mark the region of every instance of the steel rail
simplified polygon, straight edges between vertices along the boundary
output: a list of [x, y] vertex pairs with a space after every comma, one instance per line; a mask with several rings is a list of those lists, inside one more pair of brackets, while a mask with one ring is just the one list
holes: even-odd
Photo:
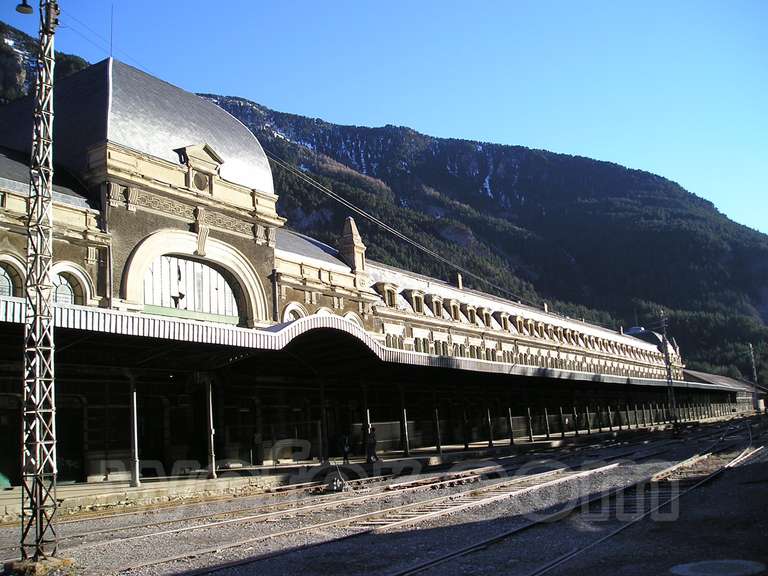
[[[146, 506], [136, 510], [106, 514], [86, 514], [81, 518], [62, 520], [56, 524], [73, 524], [166, 511], [175, 509], [202, 506], [209, 503], [227, 503], [242, 499], [246, 500], [264, 497], [283, 496], [290, 493], [308, 491], [312, 488], [326, 485], [326, 482], [319, 481], [290, 485], [286, 485], [266, 490], [258, 494], [216, 497], [197, 499], [193, 502]], [[465, 481], [477, 481], [477, 474], [489, 475], [495, 472], [509, 472], [508, 466], [497, 464], [478, 468], [469, 468], [437, 477], [413, 480], [393, 485], [384, 486], [386, 490], [393, 490], [410, 485], [424, 485], [432, 488], [461, 482], [463, 477], [467, 477]], [[66, 540], [95, 534], [147, 527], [177, 522], [229, 515], [266, 508], [273, 508], [284, 504], [284, 503], [264, 504], [259, 507], [208, 513], [197, 516], [184, 517], [171, 520], [146, 523], [101, 530], [93, 530], [81, 533], [61, 536], [59, 540]], [[375, 476], [348, 480], [346, 484], [370, 484], [397, 478], [399, 474], [386, 474]], [[484, 459], [466, 462], [473, 464], [479, 464], [489, 460], [494, 462], [519, 458], [520, 453], [493, 459]], [[627, 443], [615, 442], [603, 447], [603, 451], [623, 445], [649, 444], [648, 440]], [[595, 449], [599, 444], [576, 446], [576, 453], [566, 455], [566, 459], [578, 456], [580, 452], [589, 449]], [[554, 449], [530, 453], [521, 463], [531, 462], [536, 456], [558, 451]], [[605, 456], [603, 460], [609, 460], [635, 453], [636, 449], [619, 454]], [[680, 442], [680, 440], [659, 440], [654, 442]], [[325, 495], [319, 495], [304, 500], [315, 500]], [[12, 547], [2, 547], [0, 551], [17, 549]], [[3, 527], [15, 526], [19, 523], [7, 523]], [[295, 500], [285, 504], [296, 504]]]
[[[362, 519], [389, 513], [395, 513], [400, 510], [409, 506], [417, 506], [428, 501], [423, 501], [407, 505], [394, 507], [390, 509], [380, 510], [353, 517], [349, 517], [333, 520], [328, 523], [314, 524], [310, 526], [277, 533], [264, 535], [255, 539], [249, 539], [248, 541], [224, 544], [211, 548], [211, 552], [227, 549], [235, 548], [245, 544], [272, 539], [284, 535], [293, 534], [298, 532], [314, 530], [329, 525], [349, 524]], [[134, 564], [122, 567], [118, 570], [123, 571], [150, 565], [161, 564], [178, 560], [206, 553], [206, 551], [197, 549], [193, 552], [184, 554], [167, 559], [162, 559], [145, 563], [140, 566]], [[668, 451], [668, 448], [651, 452], [643, 449], [653, 447], [648, 445], [648, 441], [636, 442], [641, 445], [631, 453], [642, 452], [646, 452], [637, 459], [643, 459], [658, 453]], [[481, 488], [480, 491], [496, 489], [499, 484], [503, 484], [518, 483], [530, 480], [530, 476], [509, 480], [503, 480]], [[280, 550], [262, 556], [257, 560], [252, 559], [238, 562], [239, 564], [245, 564], [290, 552], [290, 550]], [[335, 538], [330, 541], [337, 541], [371, 532], [378, 528], [375, 527], [350, 535], [339, 538]], [[418, 479], [410, 489], [412, 490], [419, 489], [424, 487]], [[430, 488], [437, 484], [446, 484], [455, 483], [458, 479], [454, 479], [443, 481], [427, 487]], [[433, 500], [455, 499], [461, 495], [455, 493], [454, 495], [438, 498]], [[349, 502], [349, 498], [343, 502], [340, 501], [332, 503], [332, 507], [341, 506]], [[617, 455], [608, 456], [604, 459], [614, 459], [628, 454], [625, 452]], [[209, 527], [209, 525], [198, 525], [189, 529], [200, 529]], [[666, 444], [679, 442], [680, 440], [665, 440], [661, 443]], [[475, 505], [482, 505], [488, 503], [480, 498]], [[142, 537], [149, 537], [158, 535], [158, 532], [146, 535], [139, 535]], [[122, 542], [126, 540], [124, 537], [110, 541], [113, 542]], [[382, 492], [379, 496], [392, 495], [392, 492]], [[497, 499], [500, 494], [493, 494], [488, 498]], [[362, 497], [357, 497], [360, 499], [370, 499], [370, 494]], [[566, 457], [571, 458], [579, 456], [579, 454], [571, 454]], [[546, 475], [558, 472], [558, 470], [542, 473]], [[419, 519], [408, 518], [409, 524]], [[618, 465], [613, 464], [604, 468], [612, 468]], [[248, 521], [243, 518], [233, 519], [239, 521]], [[177, 531], [165, 531], [161, 534], [176, 532]], [[478, 492], [477, 488], [466, 492]], [[316, 543], [319, 545], [329, 542], [328, 541]], [[552, 482], [559, 482], [564, 479], [558, 479]], [[571, 479], [575, 475], [571, 475], [566, 479]], [[612, 448], [617, 446], [617, 444], [612, 444]], [[204, 570], [200, 573], [203, 573], [211, 570]], [[691, 439], [698, 440], [698, 436]], [[283, 511], [274, 514], [281, 514], [285, 511]], [[98, 545], [102, 543], [101, 542], [93, 544]], [[586, 446], [578, 449], [583, 450]], [[326, 507], [331, 507], [331, 505], [326, 505]], [[496, 468], [494, 467], [484, 467], [487, 468]], [[428, 515], [422, 515], [426, 518]], [[222, 568], [220, 566], [214, 569]], [[293, 510], [298, 513], [298, 510]]]
[[[169, 530], [80, 544], [66, 548], [66, 551], [95, 547], [111, 543], [138, 540], [161, 535], [181, 533], [235, 523], [266, 520], [286, 514], [292, 515], [326, 509], [330, 510], [360, 501], [369, 501], [389, 497], [395, 493], [402, 494], [425, 489], [433, 489], [472, 482], [477, 482], [490, 477], [496, 473], [507, 473], [520, 467], [497, 465], [445, 474], [434, 478], [420, 479], [384, 487], [382, 492], [349, 497], [338, 497], [334, 494], [306, 499], [315, 501], [314, 504], [296, 507], [297, 501], [271, 504], [250, 508], [210, 513], [195, 516], [114, 528], [109, 528], [60, 537], [60, 541], [104, 533], [112, 533], [177, 523], [259, 511], [280, 506], [292, 506], [270, 512], [266, 512]], [[638, 450], [604, 457], [604, 461], [619, 458]], [[547, 464], [547, 459], [533, 463], [543, 466]], [[503, 479], [496, 484], [507, 484], [511, 479]], [[564, 468], [557, 468], [545, 474], [562, 471]], [[522, 480], [514, 478], [510, 481], [517, 483]], [[638, 459], [646, 458], [649, 454], [645, 454]], [[323, 502], [315, 502], [319, 498], [323, 498]], [[572, 459], [578, 455], [569, 455]], [[519, 464], [529, 464], [530, 461]], [[480, 489], [485, 490], [488, 486]]]
[[[274, 498], [285, 496], [297, 492], [311, 492], [312, 488], [319, 488], [328, 484], [324, 481], [317, 481], [298, 484], [288, 484], [265, 489], [261, 492], [249, 494], [213, 496], [207, 497], [191, 498], [184, 502], [173, 502], [157, 504], [138, 505], [132, 510], [104, 514], [84, 512], [75, 512], [76, 518], [62, 519], [57, 519], [56, 524], [57, 526], [90, 522], [115, 518], [148, 514], [170, 510], [186, 508], [208, 504], [226, 503], [241, 500], [246, 500], [265, 497]], [[398, 476], [394, 474], [387, 474], [347, 480], [348, 484], [365, 484], [385, 481]], [[0, 529], [19, 526], [19, 521], [0, 524]], [[8, 548], [0, 548], [1, 551]]]
[[[451, 500], [458, 500], [463, 493], [459, 493], [418, 502], [360, 514], [274, 533], [223, 544], [146, 562], [124, 566], [109, 572], [123, 572], [185, 560], [194, 557], [240, 547], [299, 533], [335, 526], [350, 525], [380, 516], [384, 516], [420, 506], [434, 505]], [[618, 467], [618, 463], [569, 474], [565, 477], [547, 481], [520, 489], [517, 493], [527, 493], [535, 489], [540, 489], [574, 479], [606, 471]], [[472, 492], [490, 492], [504, 485], [520, 484], [538, 477], [542, 479], [558, 473], [564, 473], [568, 469], [559, 469], [494, 483], [484, 488], [468, 490], [465, 494]], [[253, 563], [255, 559], [245, 559], [194, 571], [184, 574], [203, 574], [235, 566]], [[460, 502], [445, 514], [471, 507], [481, 506], [500, 498], [499, 494], [493, 492], [488, 498], [475, 500], [470, 506], [465, 502]], [[331, 540], [335, 542], [380, 531], [380, 527], [368, 527], [353, 534]], [[291, 552], [293, 550], [280, 550], [263, 557], [258, 560]], [[420, 517], [425, 520], [434, 517], [431, 513], [424, 513]], [[408, 523], [419, 522], [419, 517], [408, 518]], [[517, 492], [511, 491], [504, 497], [512, 497]], [[325, 544], [329, 541], [316, 544]]]
[[[603, 494], [594, 495], [585, 501], [577, 502], [570, 509], [562, 510], [453, 551], [438, 557], [389, 574], [386, 576], [408, 576], [419, 573], [463, 556], [479, 551], [529, 529], [556, 520], [561, 520], [576, 512], [578, 506], [585, 507], [598, 500], [613, 497], [619, 494], [667, 477], [677, 471], [693, 465], [712, 456], [714, 452], [710, 451], [705, 453], [696, 455], [666, 468], [631, 485], [618, 488]], [[527, 576], [540, 576], [589, 549], [612, 537], [651, 514], [675, 501], [692, 490], [711, 480], [729, 467], [740, 464], [761, 451], [763, 446], [753, 450], [745, 449], [728, 463], [682, 492], [665, 500], [640, 516], [607, 535], [583, 547], [573, 550], [525, 575]], [[714, 444], [723, 441], [729, 430], [727, 429]], [[747, 423], [751, 443], [751, 425]], [[731, 448], [731, 444], [719, 451]]]
[[[409, 482], [402, 483], [394, 490], [344, 497], [337, 494], [320, 495], [296, 501], [270, 503], [250, 508], [244, 508], [184, 517], [132, 525], [100, 529], [60, 536], [59, 541], [71, 540], [101, 534], [113, 533], [152, 527], [240, 514], [278, 508], [278, 510], [213, 522], [164, 531], [79, 544], [67, 548], [62, 551], [70, 551], [167, 534], [178, 533], [240, 522], [267, 520], [287, 513], [291, 515], [325, 509], [332, 509], [351, 503], [389, 497], [397, 493], [402, 493], [453, 485], [457, 483], [477, 482], [497, 472], [505, 473], [517, 468], [498, 465], [484, 467], [473, 470], [465, 470], [454, 473], [454, 477], [440, 476], [433, 479], [420, 479]], [[15, 550], [15, 546], [0, 549], [4, 552]], [[376, 478], [384, 479], [393, 477], [393, 475], [385, 475]], [[314, 502], [303, 506], [295, 506], [303, 502]], [[541, 465], [547, 465], [547, 460], [536, 462]], [[358, 482], [370, 481], [370, 479], [357, 479]]]
[[[687, 494], [716, 478], [732, 466], [730, 465], [738, 461], [742, 462], [747, 458], [758, 452], [760, 448], [751, 450], [748, 446], [737, 456], [727, 463], [679, 493], [672, 496], [667, 500], [653, 507], [639, 516], [631, 520], [604, 536], [595, 540], [584, 546], [563, 555], [544, 566], [529, 573], [525, 576], [541, 576], [562, 565], [579, 555], [612, 538], [627, 529], [635, 525], [660, 509], [678, 500]], [[752, 442], [751, 426], [749, 430], [749, 442]]]
[[[133, 510], [103, 514], [91, 512], [75, 512], [75, 518], [57, 519], [57, 526], [89, 522], [114, 518], [140, 515], [204, 505], [210, 503], [226, 503], [242, 499], [244, 500], [267, 496], [276, 497], [297, 492], [307, 492], [325, 485], [324, 481], [318, 481], [291, 485], [287, 484], [265, 489], [262, 493], [238, 495], [215, 496], [194, 498], [184, 502], [174, 502], [146, 505], [137, 505]], [[598, 439], [596, 443], [573, 446], [578, 453], [592, 448], [597, 451], [614, 448], [623, 445], [627, 447], [639, 444], [646, 444], [666, 441], [657, 439], [647, 439], [631, 441], [621, 441], [613, 437]], [[397, 477], [395, 474], [389, 474], [349, 480], [350, 484], [375, 482]], [[533, 452], [529, 456], [534, 456], [560, 452], [562, 448], [554, 447]], [[18, 526], [20, 521], [0, 523], [0, 531], [4, 528]], [[499, 460], [518, 457], [519, 453], [513, 455], [494, 459]], [[683, 442], [681, 438], [667, 441], [671, 443]], [[728, 423], [724, 421], [713, 424], [719, 427]], [[0, 551], [5, 551], [11, 548], [4, 547]], [[486, 458], [479, 461], [491, 460]], [[625, 454], [632, 454], [632, 450]], [[661, 431], [657, 433], [663, 433], [668, 431]], [[713, 435], [710, 431], [707, 435]]]
[[[244, 516], [178, 528], [136, 535], [79, 544], [63, 549], [67, 552], [88, 548], [92, 548], [117, 543], [140, 540], [160, 536], [178, 534], [192, 531], [212, 528], [237, 523], [267, 520], [278, 517], [283, 517], [286, 513], [293, 515], [321, 510], [331, 510], [359, 502], [364, 502], [392, 497], [395, 493], [399, 495], [427, 488], [431, 489], [439, 485], [447, 485], [457, 480], [445, 480], [429, 485], [418, 484], [414, 486], [404, 487], [394, 492], [383, 491], [375, 494], [365, 494], [344, 498], [337, 498], [309, 505]], [[137, 526], [136, 528], [150, 527], [167, 523], [175, 523], [176, 521], [166, 521], [158, 523], [151, 523], [144, 526]], [[523, 481], [526, 477], [502, 480], [499, 484]], [[104, 532], [121, 532], [135, 528], [132, 526], [108, 530]], [[216, 513], [202, 516], [196, 519], [202, 519], [216, 517]], [[553, 471], [548, 471], [543, 474], [549, 474]], [[564, 470], [559, 468], [555, 471]], [[478, 475], [479, 480], [482, 475]], [[453, 496], [441, 497], [448, 498]], [[188, 519], [179, 519], [183, 521]]]
[[[63, 541], [95, 535], [113, 533], [221, 517], [273, 509], [287, 506], [291, 507], [244, 517], [240, 516], [222, 521], [185, 527], [179, 529], [79, 544], [65, 549], [69, 551], [129, 540], [146, 538], [156, 535], [169, 534], [240, 522], [267, 520], [286, 513], [295, 514], [339, 507], [351, 502], [381, 498], [391, 494], [395, 490], [405, 492], [415, 491], [423, 488], [432, 489], [464, 483], [479, 481], [496, 473], [509, 473], [510, 467], [502, 465], [495, 465], [459, 471], [431, 478], [414, 480], [384, 487], [387, 492], [347, 498], [338, 498], [336, 494], [315, 496], [297, 501], [267, 503], [256, 507], [215, 512], [160, 521], [111, 528], [107, 528], [67, 535], [60, 535], [59, 540]], [[649, 445], [647, 440], [635, 443], [642, 445], [634, 450], [604, 456], [601, 460], [606, 461], [641, 452], [647, 446], [651, 451], [634, 458], [638, 461], [666, 451], [656, 449], [658, 444], [665, 445], [681, 442], [680, 439], [656, 441]], [[368, 478], [356, 479], [349, 482], [366, 483], [383, 481], [397, 476], [391, 474]], [[142, 510], [103, 516], [109, 518], [124, 515], [141, 514]], [[260, 497], [258, 496], [233, 497], [223, 500], [227, 502], [242, 498]], [[0, 549], [3, 552], [15, 550], [15, 546]], [[311, 505], [295, 507], [303, 502], [315, 502]], [[578, 457], [580, 453], [566, 455], [567, 459]], [[622, 445], [615, 443], [605, 449], [612, 449]], [[591, 445], [578, 448], [578, 451], [595, 447]], [[207, 501], [200, 501], [189, 505], [204, 505]], [[534, 459], [530, 458], [518, 464], [530, 463]], [[506, 459], [516, 458], [518, 454], [501, 458]], [[92, 517], [76, 521], [78, 522], [94, 519]], [[282, 493], [269, 493], [269, 495], [286, 494]], [[547, 461], [541, 461], [537, 463], [544, 465]]]

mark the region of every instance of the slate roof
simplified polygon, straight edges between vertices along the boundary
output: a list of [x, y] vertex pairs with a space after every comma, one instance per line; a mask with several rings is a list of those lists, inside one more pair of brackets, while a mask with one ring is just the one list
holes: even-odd
[[347, 266], [338, 256], [337, 250], [313, 238], [279, 227], [276, 231], [276, 249], [318, 260], [330, 264], [347, 267]]
[[[88, 148], [109, 141], [175, 163], [180, 161], [175, 149], [207, 142], [222, 158], [221, 175], [226, 180], [268, 193], [274, 193], [271, 171], [267, 158], [255, 136], [238, 120], [211, 102], [190, 93], [119, 61], [109, 58], [56, 82], [55, 88], [54, 155], [58, 163], [77, 173], [84, 171]], [[32, 98], [26, 97], [0, 108], [0, 145], [27, 152], [31, 147]]]
[[[0, 187], [8, 190], [27, 195], [29, 191], [30, 174], [29, 169], [29, 154], [0, 148]], [[84, 208], [92, 208], [95, 206], [89, 201], [86, 191], [70, 174], [59, 168], [54, 168], [53, 200], [60, 202]]]

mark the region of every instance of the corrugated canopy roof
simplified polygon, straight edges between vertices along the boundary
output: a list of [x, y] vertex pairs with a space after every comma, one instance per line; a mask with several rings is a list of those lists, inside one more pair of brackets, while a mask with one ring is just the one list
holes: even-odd
[[731, 388], [735, 390], [750, 391], [754, 390], [751, 382], [736, 379], [721, 375], [685, 369], [684, 374], [685, 380], [690, 381], [707, 383], [723, 387]]

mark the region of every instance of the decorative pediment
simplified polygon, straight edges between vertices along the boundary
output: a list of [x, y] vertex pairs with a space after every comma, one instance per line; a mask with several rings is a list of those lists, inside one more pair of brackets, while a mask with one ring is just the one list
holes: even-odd
[[224, 161], [221, 157], [210, 145], [204, 143], [187, 146], [175, 150], [179, 157], [179, 162], [188, 167], [186, 185], [190, 189], [200, 192], [207, 192], [212, 193], [214, 177], [219, 175], [221, 165]]
[[201, 165], [208, 164], [216, 170], [225, 161], [209, 144], [203, 143], [199, 144], [191, 145], [174, 150], [179, 156], [179, 161], [184, 165], [197, 164]]

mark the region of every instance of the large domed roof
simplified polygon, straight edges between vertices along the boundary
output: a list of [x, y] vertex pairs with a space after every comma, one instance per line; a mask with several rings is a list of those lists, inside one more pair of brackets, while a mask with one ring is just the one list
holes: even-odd
[[[86, 170], [87, 148], [108, 141], [178, 164], [179, 156], [175, 150], [193, 145], [207, 144], [223, 159], [219, 174], [225, 180], [267, 193], [274, 193], [271, 170], [264, 151], [255, 136], [238, 120], [211, 102], [110, 57], [56, 83], [55, 90], [55, 160], [75, 172]], [[31, 97], [4, 106], [0, 113], [0, 142], [15, 149], [29, 150], [32, 130]]]

